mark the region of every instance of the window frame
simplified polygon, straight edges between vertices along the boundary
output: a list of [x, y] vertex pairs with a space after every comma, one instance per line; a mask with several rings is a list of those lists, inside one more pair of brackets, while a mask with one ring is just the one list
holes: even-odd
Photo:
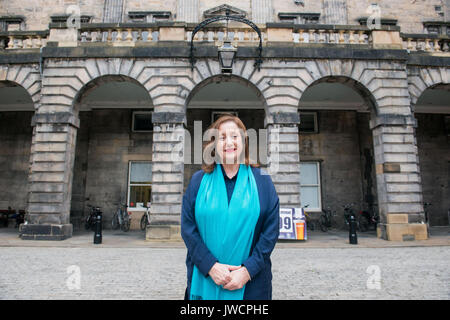
[[134, 111], [132, 112], [132, 116], [131, 131], [134, 133], [151, 133], [155, 130], [135, 130], [135, 115], [138, 114], [150, 114], [152, 119], [152, 117], [153, 111]]
[[[141, 183], [135, 184], [131, 184], [131, 173], [132, 163], [149, 163], [152, 167], [153, 163], [152, 161], [144, 160], [129, 160], [128, 165], [128, 169], [127, 190], [127, 207], [128, 211], [132, 212], [133, 211], [144, 211], [147, 209], [144, 207], [130, 207], [130, 203], [131, 189], [132, 186], [148, 186], [152, 187], [152, 181], [148, 184]], [[150, 197], [150, 201], [151, 203], [151, 199]]]
[[[319, 133], [318, 122], [318, 112], [316, 111], [299, 111], [300, 123], [298, 128], [298, 132], [301, 134], [315, 134]], [[314, 121], [314, 130], [312, 131], [302, 131], [301, 128], [301, 120], [302, 114], [305, 115], [313, 115]]]
[[[314, 187], [318, 188], [318, 199], [319, 207], [317, 208], [313, 208], [309, 207], [305, 209], [309, 212], [322, 212], [323, 205], [322, 204], [322, 194], [321, 173], [321, 161], [317, 160], [309, 160], [307, 161], [300, 161], [300, 165], [305, 164], [312, 163], [316, 165], [317, 171], [317, 184], [302, 184], [302, 180], [300, 178], [300, 199], [301, 197], [302, 191], [302, 187]], [[302, 169], [300, 167], [300, 176], [301, 174]], [[302, 206], [303, 208], [303, 204], [302, 202]]]

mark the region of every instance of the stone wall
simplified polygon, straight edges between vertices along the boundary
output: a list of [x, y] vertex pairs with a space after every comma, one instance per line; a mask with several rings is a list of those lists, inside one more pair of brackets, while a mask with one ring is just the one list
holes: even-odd
[[27, 205], [28, 189], [28, 179], [32, 134], [31, 119], [34, 112], [0, 112], [0, 205], [0, 209], [7, 209], [10, 205], [13, 209], [20, 210], [25, 210]]
[[[371, 195], [376, 200], [376, 184], [373, 157], [371, 161], [372, 165], [366, 170], [365, 148], [373, 156], [373, 150], [371, 133], [369, 129], [369, 114], [357, 113], [353, 111], [319, 111], [317, 115], [318, 119], [318, 133], [299, 133], [299, 151], [301, 161], [319, 161], [321, 174], [322, 208], [330, 208], [338, 214], [335, 220], [338, 226], [343, 226], [344, 221], [342, 205], [355, 202], [355, 210], [367, 209], [367, 196]], [[368, 193], [367, 189], [368, 179], [371, 179], [372, 187]]]
[[418, 121], [417, 136], [417, 141], [419, 154], [424, 201], [433, 204], [428, 208], [430, 223], [432, 226], [449, 224], [447, 212], [450, 208], [450, 133], [449, 116], [438, 114], [416, 114], [415, 116]]
[[119, 203], [127, 203], [128, 173], [129, 161], [152, 160], [152, 133], [139, 132], [132, 132], [131, 127], [133, 109], [102, 109], [84, 112], [80, 112], [80, 128], [78, 132], [75, 161], [72, 201], [71, 217], [75, 227], [80, 216], [88, 214], [87, 204], [98, 206], [102, 207], [105, 227], [109, 229], [111, 218]]
[[[265, 20], [279, 21], [278, 12], [291, 12], [322, 13], [320, 23], [357, 24], [360, 17], [367, 17], [371, 15], [365, 11], [374, 2], [370, 0], [347, 0], [347, 9], [335, 5], [340, 1], [331, 0], [313, 1], [303, 1], [304, 5], [297, 5], [292, 1], [272, 1], [272, 5], [266, 4], [268, 13], [256, 11], [254, 18], [252, 6], [257, 2], [252, 0], [241, 1], [235, 0], [230, 1], [214, 0], [177, 1], [173, 0], [162, 1], [158, 0], [147, 1], [137, 0], [129, 0], [125, 2], [124, 14], [125, 18], [128, 11], [171, 11], [173, 20], [186, 20], [190, 22], [199, 22], [204, 19], [203, 15], [204, 11], [223, 4], [234, 6], [247, 12], [247, 18], [252, 19], [271, 13], [272, 18]], [[104, 0], [38, 0], [30, 1], [25, 7], [22, 0], [7, 0], [0, 3], [0, 15], [25, 15], [27, 30], [47, 30], [51, 15], [64, 14], [70, 5], [78, 5], [82, 15], [89, 15], [93, 16], [92, 22], [103, 22]], [[392, 1], [388, 0], [380, 0], [375, 3], [378, 3], [381, 9], [381, 18], [397, 19], [404, 33], [423, 33], [423, 21], [437, 20], [442, 21], [448, 19], [448, 4], [438, 0], [417, 1], [405, 0]], [[198, 8], [196, 14], [187, 11], [180, 7], [185, 6]], [[330, 11], [330, 2], [332, 8], [336, 7], [339, 12], [334, 16]], [[444, 18], [435, 10], [435, 6], [441, 6]], [[181, 17], [176, 18], [177, 14]]]

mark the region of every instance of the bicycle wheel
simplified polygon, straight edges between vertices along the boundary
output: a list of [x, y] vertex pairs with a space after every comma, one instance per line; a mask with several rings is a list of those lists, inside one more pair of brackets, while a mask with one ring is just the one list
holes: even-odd
[[121, 225], [121, 230], [125, 232], [129, 231], [130, 229], [130, 222], [129, 218], [125, 220], [126, 219], [124, 219]]
[[119, 223], [118, 216], [120, 209], [114, 214], [114, 215], [112, 219], [112, 228], [113, 230], [117, 230], [119, 227]]
[[321, 215], [319, 219], [319, 223], [321, 231], [326, 232], [328, 231], [327, 223], [327, 219], [326, 218], [324, 215]]
[[143, 232], [145, 230], [148, 223], [148, 220], [147, 215], [145, 212], [141, 219], [140, 223], [140, 227]]

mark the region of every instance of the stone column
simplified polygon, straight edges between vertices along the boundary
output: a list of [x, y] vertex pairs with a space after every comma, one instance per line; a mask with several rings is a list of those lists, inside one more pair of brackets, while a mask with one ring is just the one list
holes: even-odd
[[376, 172], [380, 220], [378, 228], [378, 237], [388, 240], [420, 240], [427, 239], [427, 227], [424, 223], [424, 216], [422, 192], [417, 146], [415, 134], [416, 121], [413, 116], [393, 115], [379, 115], [370, 122], [373, 133]]
[[299, 117], [299, 113], [275, 113], [266, 118], [265, 123], [265, 127], [268, 131], [268, 166], [267, 170], [271, 176], [279, 197], [280, 203], [280, 207], [300, 207], [300, 165], [298, 131]]
[[37, 112], [32, 120], [33, 132], [30, 163], [28, 205], [27, 210], [26, 224], [22, 224], [20, 228], [20, 237], [25, 240], [62, 240], [72, 236], [72, 224], [70, 224], [70, 214], [73, 172], [77, 128], [79, 127], [79, 119], [70, 112], [41, 113]]
[[178, 3], [177, 16], [176, 20], [179, 21], [197, 23], [200, 21], [199, 16], [199, 0], [179, 0]]
[[152, 117], [152, 121], [154, 126], [152, 156], [152, 186], [151, 223], [147, 230], [146, 235], [146, 240], [181, 240], [180, 231], [181, 208], [183, 193], [184, 169], [184, 132], [185, 113], [167, 112], [155, 112]]
[[260, 24], [264, 24], [268, 22], [273, 22], [273, 17], [274, 15], [272, 7], [272, 0], [252, 0], [251, 5], [252, 15], [251, 19], [253, 23]]
[[344, 25], [348, 24], [347, 11], [347, 0], [323, 0], [323, 11], [321, 19], [325, 24], [337, 24]]

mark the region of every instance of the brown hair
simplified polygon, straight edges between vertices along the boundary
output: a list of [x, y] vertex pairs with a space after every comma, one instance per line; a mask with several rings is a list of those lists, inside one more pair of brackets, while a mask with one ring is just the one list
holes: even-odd
[[[234, 122], [243, 133], [245, 138], [243, 142], [244, 148], [243, 148], [245, 155], [245, 165], [250, 165], [253, 167], [260, 167], [259, 162], [250, 160], [249, 149], [249, 139], [247, 133], [247, 129], [243, 123], [238, 117], [228, 113], [224, 113], [215, 121], [214, 121], [207, 130], [214, 129], [218, 130], [221, 125], [226, 122], [230, 121]], [[211, 135], [210, 139], [204, 143], [203, 148], [203, 155], [206, 149], [212, 149], [211, 154], [215, 158], [215, 149], [216, 143], [214, 135]], [[202, 168], [204, 172], [209, 173], [213, 171], [215, 167], [216, 163], [215, 161], [209, 164], [203, 161]]]

